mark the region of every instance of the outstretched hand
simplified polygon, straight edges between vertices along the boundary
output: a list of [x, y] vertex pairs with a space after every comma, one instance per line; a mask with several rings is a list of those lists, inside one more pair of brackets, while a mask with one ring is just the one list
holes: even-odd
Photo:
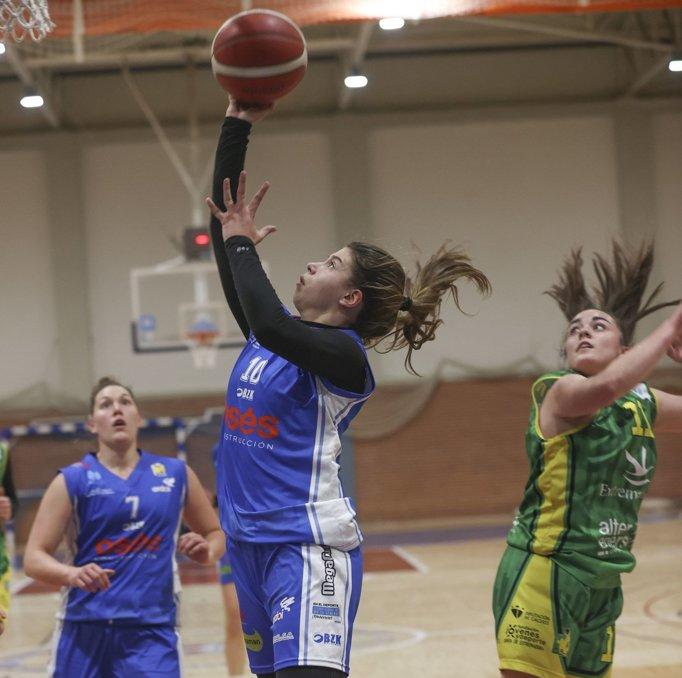
[[667, 351], [667, 356], [679, 363], [682, 363], [682, 301], [676, 308], [670, 319], [673, 326], [673, 331], [675, 337]]
[[276, 107], [274, 103], [259, 106], [236, 101], [232, 96], [229, 96], [229, 104], [226, 113], [226, 117], [233, 117], [241, 119], [253, 124], [259, 122], [271, 112]]
[[240, 174], [235, 203], [232, 198], [230, 181], [227, 177], [223, 183], [223, 198], [226, 208], [224, 212], [217, 207], [210, 197], [206, 201], [213, 216], [221, 223], [223, 240], [239, 235], [245, 236], [251, 239], [255, 246], [271, 233], [277, 231], [276, 227], [272, 225], [258, 228], [254, 222], [257, 210], [270, 186], [269, 182], [265, 182], [247, 204], [245, 199], [246, 187], [246, 172], [242, 170]]

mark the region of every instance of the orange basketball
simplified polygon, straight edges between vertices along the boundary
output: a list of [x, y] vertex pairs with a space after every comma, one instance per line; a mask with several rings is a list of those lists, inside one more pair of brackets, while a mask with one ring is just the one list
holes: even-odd
[[212, 66], [213, 72], [220, 85], [240, 103], [266, 105], [282, 97], [295, 88], [305, 74], [307, 63], [307, 51], [304, 36], [296, 24], [283, 14], [271, 10], [255, 9], [237, 14], [226, 21], [217, 32], [212, 45]]

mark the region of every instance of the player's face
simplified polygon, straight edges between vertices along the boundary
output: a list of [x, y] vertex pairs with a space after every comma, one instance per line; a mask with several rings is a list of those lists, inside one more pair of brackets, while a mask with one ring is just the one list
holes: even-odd
[[572, 369], [586, 376], [594, 375], [601, 371], [626, 350], [622, 343], [622, 336], [620, 330], [615, 321], [610, 315], [595, 309], [589, 309], [577, 314], [569, 324], [564, 346], [568, 365]]
[[321, 313], [336, 308], [342, 298], [352, 289], [351, 280], [353, 254], [349, 248], [345, 247], [340, 250], [331, 254], [325, 261], [308, 263], [304, 274], [300, 276], [295, 288], [293, 301], [296, 308], [301, 315], [313, 313]]
[[102, 389], [96, 396], [93, 409], [88, 420], [89, 428], [101, 441], [110, 446], [118, 447], [131, 445], [136, 439], [138, 430], [141, 423], [141, 418], [136, 404], [130, 393], [124, 387], [117, 385], [109, 385]]

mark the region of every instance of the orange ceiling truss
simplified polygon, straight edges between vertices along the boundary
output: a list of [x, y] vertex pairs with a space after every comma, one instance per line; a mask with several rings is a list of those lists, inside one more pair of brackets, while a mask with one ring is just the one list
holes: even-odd
[[[505, 15], [612, 12], [665, 9], [682, 7], [682, 0], [495, 0], [266, 0], [251, 3], [261, 9], [271, 9], [285, 13], [301, 26], [329, 23], [375, 20], [388, 16], [399, 15], [408, 20], [416, 20], [469, 15], [488, 16]], [[82, 35], [97, 36], [124, 34], [145, 34], [168, 31], [216, 30], [227, 18], [243, 10], [239, 0], [80, 0], [82, 11]], [[73, 35], [75, 0], [48, 0], [50, 16], [56, 26], [51, 35], [64, 38]]]

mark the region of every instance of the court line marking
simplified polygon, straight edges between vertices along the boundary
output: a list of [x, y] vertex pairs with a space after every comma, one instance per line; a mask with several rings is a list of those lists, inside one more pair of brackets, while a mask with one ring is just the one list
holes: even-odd
[[404, 560], [422, 574], [427, 574], [429, 570], [428, 566], [420, 559], [401, 546], [391, 546], [391, 550], [398, 556]]
[[353, 633], [355, 634], [359, 631], [375, 631], [392, 633], [411, 634], [411, 637], [396, 642], [380, 643], [370, 647], [362, 648], [356, 648], [351, 650], [351, 657], [370, 654], [383, 651], [403, 649], [407, 647], [421, 643], [428, 635], [424, 630], [414, 628], [399, 626], [366, 624], [354, 625]]
[[672, 591], [672, 590], [650, 597], [645, 603], [643, 609], [644, 612], [647, 617], [661, 624], [673, 627], [679, 629], [682, 623], [682, 620], [680, 621], [671, 620], [660, 617], [652, 610], [654, 604], [669, 597], [678, 596], [679, 592], [678, 590]]

